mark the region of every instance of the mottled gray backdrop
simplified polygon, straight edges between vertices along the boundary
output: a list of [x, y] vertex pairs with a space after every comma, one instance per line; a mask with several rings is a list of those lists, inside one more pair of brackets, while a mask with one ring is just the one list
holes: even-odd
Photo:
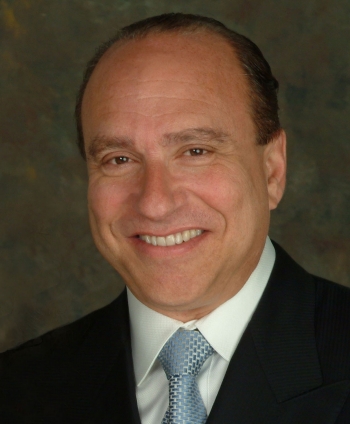
[[289, 138], [289, 170], [288, 187], [280, 208], [273, 213], [271, 235], [309, 271], [350, 286], [349, 244], [350, 198], [350, 145], [349, 140], [350, 116], [350, 4], [349, 0], [176, 0], [1, 0], [0, 5], [1, 34], [0, 85], [1, 94], [0, 133], [1, 162], [0, 185], [1, 189], [0, 254], [0, 350], [4, 350], [50, 329], [68, 322], [111, 301], [122, 290], [122, 282], [114, 270], [106, 264], [94, 247], [89, 232], [86, 208], [86, 175], [85, 166], [76, 149], [73, 116], [75, 96], [85, 64], [98, 44], [114, 33], [117, 28], [152, 15], [174, 11], [204, 14], [221, 20], [230, 27], [252, 38], [262, 49], [280, 82], [281, 119]]

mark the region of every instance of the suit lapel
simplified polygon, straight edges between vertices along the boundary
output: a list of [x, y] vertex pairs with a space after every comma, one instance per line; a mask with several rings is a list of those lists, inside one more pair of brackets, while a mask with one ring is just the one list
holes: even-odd
[[276, 245], [277, 259], [269, 283], [251, 322], [250, 328], [261, 364], [278, 402], [281, 402], [306, 392], [323, 384], [316, 345], [314, 324], [315, 304], [315, 287], [311, 276], [295, 263], [281, 250]]
[[140, 424], [135, 391], [135, 381], [132, 361], [127, 301], [125, 291], [116, 301], [99, 311], [99, 317], [94, 322], [93, 326], [89, 331], [81, 347], [77, 353], [75, 363], [70, 365], [76, 377], [70, 379], [73, 387], [69, 387], [69, 392], [80, 393], [73, 397], [74, 401], [70, 403], [67, 398], [67, 406], [70, 412], [70, 416], [75, 416], [81, 420], [76, 422], [96, 423], [100, 422], [107, 423], [126, 422], [132, 424]]
[[315, 300], [315, 290], [312, 278], [301, 268], [279, 247], [275, 246], [277, 255], [275, 265], [268, 284], [261, 300], [235, 352], [207, 422], [208, 424], [232, 422], [238, 423], [260, 424], [276, 422], [285, 424], [290, 423], [306, 424], [312, 422], [332, 424], [350, 389], [349, 382], [343, 382], [328, 386], [322, 387], [322, 376], [318, 358], [314, 328]]

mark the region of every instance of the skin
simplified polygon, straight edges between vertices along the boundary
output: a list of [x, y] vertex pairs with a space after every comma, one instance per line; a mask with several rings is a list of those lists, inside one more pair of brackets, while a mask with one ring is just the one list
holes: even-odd
[[[147, 306], [161, 313], [184, 322], [204, 316], [233, 296], [242, 288], [259, 261], [269, 228], [270, 211], [278, 205], [284, 191], [286, 166], [285, 135], [282, 130], [267, 146], [257, 146], [255, 125], [252, 118], [245, 76], [230, 46], [217, 36], [206, 32], [188, 35], [170, 34], [155, 35], [113, 46], [102, 58], [89, 81], [83, 100], [82, 119], [89, 177], [88, 199], [91, 228], [96, 245], [102, 254], [121, 275], [132, 293]], [[184, 244], [169, 247], [152, 246], [139, 239], [139, 235], [167, 236], [189, 229], [202, 229], [204, 233]]]

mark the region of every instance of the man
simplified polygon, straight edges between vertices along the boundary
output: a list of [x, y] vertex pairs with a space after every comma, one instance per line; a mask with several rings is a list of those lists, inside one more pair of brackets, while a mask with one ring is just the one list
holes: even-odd
[[[276, 91], [278, 85], [261, 53], [253, 43], [211, 19], [189, 15], [171, 14], [145, 20], [123, 29], [118, 36], [103, 46], [88, 66], [77, 104], [77, 118], [81, 153], [86, 158], [89, 175], [88, 203], [93, 237], [101, 253], [123, 277], [128, 289], [116, 301], [78, 321], [2, 355], [2, 414], [3, 422], [94, 423], [350, 423], [350, 294], [348, 289], [309, 275], [290, 259], [278, 245], [273, 245], [268, 237], [270, 210], [276, 208], [283, 194], [285, 183], [285, 134], [278, 122]], [[185, 358], [187, 371], [179, 371], [181, 358]], [[191, 363], [198, 359], [196, 370], [192, 372]]]

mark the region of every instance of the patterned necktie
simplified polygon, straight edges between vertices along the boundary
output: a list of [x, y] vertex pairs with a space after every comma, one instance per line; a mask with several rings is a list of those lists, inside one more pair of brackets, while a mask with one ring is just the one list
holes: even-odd
[[205, 424], [207, 417], [206, 410], [200, 394], [196, 378], [203, 364], [214, 351], [214, 350], [199, 331], [179, 329], [165, 344], [158, 357], [163, 367], [169, 382], [169, 406], [163, 419], [161, 424], [182, 424], [186, 423], [197, 424]]

